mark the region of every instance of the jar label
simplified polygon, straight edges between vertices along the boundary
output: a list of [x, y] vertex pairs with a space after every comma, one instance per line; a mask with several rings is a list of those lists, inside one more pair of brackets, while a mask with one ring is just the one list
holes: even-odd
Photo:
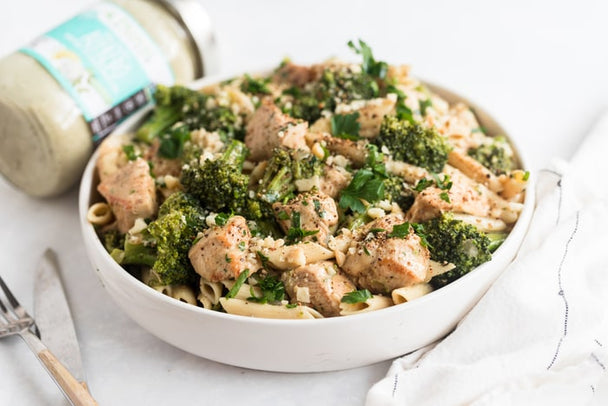
[[141, 26], [124, 10], [113, 3], [102, 2], [50, 31], [19, 51], [36, 58], [71, 96], [82, 112], [91, 129], [95, 144], [102, 140], [117, 124], [136, 110], [150, 102], [154, 84], [173, 85], [174, 75], [168, 62], [161, 51]]

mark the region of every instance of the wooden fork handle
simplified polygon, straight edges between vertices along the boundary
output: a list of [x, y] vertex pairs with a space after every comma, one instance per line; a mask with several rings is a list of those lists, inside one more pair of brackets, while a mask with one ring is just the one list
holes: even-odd
[[83, 384], [75, 379], [70, 373], [48, 349], [44, 349], [37, 354], [40, 360], [73, 404], [75, 406], [97, 406], [97, 402], [92, 397]]

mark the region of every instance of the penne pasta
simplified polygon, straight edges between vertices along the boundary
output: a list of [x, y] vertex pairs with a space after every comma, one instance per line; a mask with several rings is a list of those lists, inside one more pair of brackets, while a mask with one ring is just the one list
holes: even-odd
[[268, 258], [269, 263], [274, 267], [280, 270], [285, 270], [308, 264], [330, 259], [334, 257], [334, 253], [321, 245], [313, 242], [290, 245], [284, 245], [265, 254]]
[[498, 193], [503, 190], [503, 184], [495, 174], [473, 158], [467, 155], [464, 151], [454, 149], [448, 155], [448, 163], [452, 166], [459, 170], [466, 176], [479, 183], [484, 185], [494, 192]]
[[255, 317], [278, 319], [313, 319], [324, 318], [321, 314], [315, 310], [307, 306], [296, 305], [295, 307], [289, 307], [287, 302], [281, 305], [263, 304], [251, 302], [245, 300], [233, 298], [231, 299], [221, 298], [220, 303], [226, 312], [230, 314]]
[[177, 300], [194, 305], [197, 305], [197, 300], [191, 287], [184, 285], [174, 285], [170, 287], [169, 292], [169, 296]]
[[364, 302], [356, 303], [340, 303], [340, 315], [344, 316], [368, 312], [377, 310], [388, 307], [393, 305], [393, 300], [388, 297], [380, 295], [374, 295], [368, 299]]
[[221, 297], [224, 286], [221, 282], [211, 282], [204, 280], [206, 279], [201, 278], [199, 285], [200, 290], [199, 299], [202, 303], [201, 296], [207, 299], [209, 303], [213, 304], [217, 304], [219, 302], [219, 298]]
[[99, 202], [90, 206], [90, 207], [87, 213], [87, 220], [92, 224], [98, 226], [104, 226], [110, 224], [113, 220], [114, 216], [110, 207], [107, 203], [103, 202]]
[[430, 284], [426, 283], [420, 283], [411, 286], [403, 287], [393, 290], [391, 294], [392, 299], [395, 305], [411, 301], [415, 299], [423, 296], [431, 292], [433, 289]]

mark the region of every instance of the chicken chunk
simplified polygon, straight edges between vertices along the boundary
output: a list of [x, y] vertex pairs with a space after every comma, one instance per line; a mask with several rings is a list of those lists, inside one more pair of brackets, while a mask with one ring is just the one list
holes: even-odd
[[181, 173], [182, 163], [180, 159], [170, 159], [162, 157], [158, 153], [160, 146], [160, 142], [158, 138], [155, 138], [150, 147], [145, 153], [144, 158], [151, 163], [151, 170], [154, 176], [158, 178], [167, 175], [178, 177]]
[[275, 105], [270, 100], [266, 99], [259, 108], [255, 111], [247, 125], [245, 139], [245, 144], [249, 148], [251, 153], [249, 158], [254, 161], [257, 161], [270, 158], [272, 154], [273, 149], [277, 147], [286, 147], [292, 149], [298, 149], [309, 151], [305, 138], [308, 127], [308, 123], [304, 121], [299, 121], [285, 114]]
[[318, 70], [311, 66], [305, 66], [299, 65], [289, 62], [287, 62], [277, 70], [273, 77], [275, 81], [286, 84], [290, 86], [294, 86], [301, 87], [308, 83], [317, 79], [318, 75]]
[[117, 169], [112, 174], [104, 176], [98, 186], [98, 190], [108, 203], [112, 209], [117, 221], [117, 227], [121, 233], [125, 233], [134, 225], [136, 218], [150, 218], [154, 216], [158, 208], [154, 180], [150, 174], [150, 169], [148, 164], [143, 158], [138, 158]]
[[378, 98], [370, 100], [360, 101], [355, 101], [347, 105], [339, 105], [336, 110], [336, 114], [347, 114], [355, 112], [359, 112], [359, 117], [357, 120], [360, 124], [359, 135], [365, 138], [375, 138], [379, 133], [384, 116], [394, 113], [397, 99], [396, 95], [392, 94], [384, 98]]
[[251, 234], [245, 218], [240, 216], [235, 216], [230, 218], [224, 226], [216, 226], [206, 230], [200, 240], [191, 247], [188, 256], [195, 271], [204, 279], [210, 282], [216, 282], [233, 279], [247, 269], [257, 270], [257, 265], [249, 256], [249, 245]]
[[342, 269], [359, 287], [367, 289], [374, 293], [386, 294], [397, 288], [408, 286], [425, 281], [430, 265], [430, 255], [428, 249], [421, 244], [421, 238], [412, 232], [404, 238], [388, 237], [388, 232], [381, 232], [372, 237], [356, 243], [348, 249]]
[[341, 190], [348, 186], [353, 176], [345, 169], [338, 166], [332, 166], [326, 165], [325, 168], [324, 173], [319, 182], [319, 188], [321, 192], [335, 199], [338, 197]]
[[[468, 178], [461, 172], [454, 168], [446, 166], [446, 172], [450, 177], [453, 185], [449, 191], [443, 190], [436, 187], [429, 187], [425, 189], [416, 196], [414, 203], [408, 211], [406, 215], [406, 220], [414, 222], [422, 222], [439, 216], [442, 212], [452, 211], [458, 213], [464, 213], [482, 217], [486, 217], [491, 215], [490, 211], [492, 206], [488, 195], [482, 192], [479, 184]], [[449, 198], [445, 199], [445, 192]]]
[[340, 303], [343, 296], [347, 293], [356, 290], [356, 286], [345, 276], [337, 270], [335, 263], [327, 261], [317, 263], [299, 267], [282, 274], [282, 280], [285, 285], [285, 289], [294, 302], [309, 304], [326, 317], [338, 316], [340, 312]]
[[[317, 231], [313, 234], [303, 237], [302, 241], [312, 241], [317, 242], [326, 247], [328, 239], [338, 222], [338, 215], [336, 203], [332, 198], [321, 192], [311, 192], [299, 195], [286, 204], [277, 202], [273, 204], [273, 209], [281, 227], [286, 233], [292, 228], [299, 228], [306, 231]], [[294, 219], [299, 219], [299, 224], [294, 224]]]
[[[325, 132], [321, 133], [310, 133], [306, 136], [309, 143], [319, 143], [327, 148], [331, 152], [335, 154], [344, 156], [350, 160], [355, 168], [360, 168], [365, 164], [368, 153], [367, 144], [369, 143], [365, 140], [360, 140], [356, 141], [335, 137], [328, 133]], [[323, 119], [319, 119], [318, 122]]]
[[123, 146], [129, 143], [130, 139], [127, 135], [122, 134], [120, 135], [113, 135], [106, 138], [101, 144], [98, 149], [98, 159], [96, 163], [96, 166], [101, 182], [109, 178], [121, 168], [127, 164], [128, 160], [126, 154], [124, 153]]

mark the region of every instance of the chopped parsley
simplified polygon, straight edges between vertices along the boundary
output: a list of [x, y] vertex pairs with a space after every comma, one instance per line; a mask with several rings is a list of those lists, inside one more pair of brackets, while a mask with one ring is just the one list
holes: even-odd
[[396, 115], [399, 120], [406, 120], [412, 124], [414, 123], [413, 112], [409, 107], [405, 105], [405, 100], [407, 97], [403, 91], [399, 89], [395, 86], [391, 84], [387, 86], [387, 94], [393, 93], [397, 95], [396, 111]]
[[241, 90], [244, 92], [254, 94], [270, 94], [271, 92], [267, 85], [270, 81], [270, 78], [264, 78], [256, 79], [245, 73], [245, 79], [241, 85]]
[[301, 228], [301, 222], [300, 213], [296, 211], [292, 212], [291, 227], [287, 230], [286, 239], [287, 244], [293, 244], [301, 240], [305, 237], [317, 234], [320, 230], [305, 230]]
[[260, 297], [255, 296], [254, 293], [253, 286], [250, 291], [251, 297], [248, 297], [247, 300], [258, 303], [278, 302], [284, 299], [285, 295], [285, 287], [282, 281], [281, 281], [273, 275], [269, 275], [259, 281], [257, 285], [261, 290], [262, 294]]
[[139, 156], [135, 151], [133, 145], [129, 144], [125, 145], [124, 144], [122, 148], [129, 161], [135, 161]]
[[360, 139], [359, 133], [360, 129], [360, 124], [357, 120], [360, 116], [359, 112], [355, 112], [350, 114], [336, 114], [331, 117], [331, 127], [332, 135], [339, 138], [351, 140], [355, 141]]
[[368, 154], [366, 166], [355, 173], [353, 178], [347, 187], [342, 190], [339, 205], [343, 209], [349, 208], [355, 212], [361, 213], [365, 212], [366, 208], [364, 201], [368, 203], [378, 201], [384, 197], [385, 188], [384, 179], [388, 177], [385, 166], [383, 162], [383, 154], [379, 153], [376, 145], [368, 145]]
[[419, 103], [420, 112], [422, 116], [425, 116], [428, 108], [433, 106], [431, 99], [427, 99], [425, 100], [420, 100]]
[[358, 290], [347, 293], [342, 297], [341, 302], [351, 304], [361, 303], [365, 302], [373, 296], [370, 291], [366, 289]]
[[339, 205], [343, 209], [349, 208], [355, 212], [362, 213], [366, 211], [366, 206], [363, 201], [370, 203], [380, 200], [384, 195], [384, 183], [382, 178], [378, 176], [372, 171], [368, 169], [359, 169], [347, 187], [342, 190]]
[[376, 77], [380, 79], [385, 79], [388, 68], [388, 64], [383, 61], [376, 61], [373, 55], [371, 48], [363, 41], [360, 39], [358, 40], [359, 46], [358, 48], [352, 41], [348, 41], [348, 46], [357, 54], [361, 55], [363, 58], [362, 68], [365, 72], [371, 76]]
[[432, 186], [434, 183], [433, 181], [425, 178], [419, 180], [414, 188], [415, 191], [420, 192], [421, 192], [428, 187]]
[[246, 245], [245, 241], [241, 241], [238, 243], [238, 247], [240, 251], [244, 251], [246, 247]]
[[263, 269], [268, 270], [268, 267], [269, 257], [265, 255], [260, 251], [257, 251], [256, 253], [261, 262], [262, 266]]
[[183, 125], [169, 131], [161, 135], [160, 136], [160, 145], [158, 151], [159, 156], [169, 159], [174, 159], [178, 158], [182, 155], [184, 147], [184, 143], [190, 139], [190, 132], [187, 126]]
[[405, 223], [397, 225], [394, 226], [392, 232], [387, 235], [387, 237], [392, 238], [404, 238], [409, 235], [410, 231], [410, 224], [409, 222], [405, 222]]
[[227, 299], [233, 298], [236, 296], [249, 274], [249, 269], [245, 269], [244, 271], [240, 273], [236, 280], [234, 284], [229, 291], [225, 296]]
[[447, 193], [451, 188], [453, 184], [451, 180], [449, 175], [445, 174], [442, 180], [438, 175], [433, 173], [432, 176], [433, 180], [428, 179], [424, 178], [419, 180], [414, 188], [414, 191], [421, 192], [425, 189], [434, 185], [444, 191], [438, 196], [444, 201], [450, 203], [449, 193]]
[[321, 205], [319, 200], [317, 199], [313, 199], [313, 203], [315, 210], [315, 211], [319, 217], [319, 218], [324, 219], [326, 216], [326, 212], [323, 210], [321, 210]]
[[215, 219], [214, 220], [216, 225], [221, 227], [222, 226], [226, 225], [228, 221], [232, 215], [231, 213], [218, 213], [215, 217]]

